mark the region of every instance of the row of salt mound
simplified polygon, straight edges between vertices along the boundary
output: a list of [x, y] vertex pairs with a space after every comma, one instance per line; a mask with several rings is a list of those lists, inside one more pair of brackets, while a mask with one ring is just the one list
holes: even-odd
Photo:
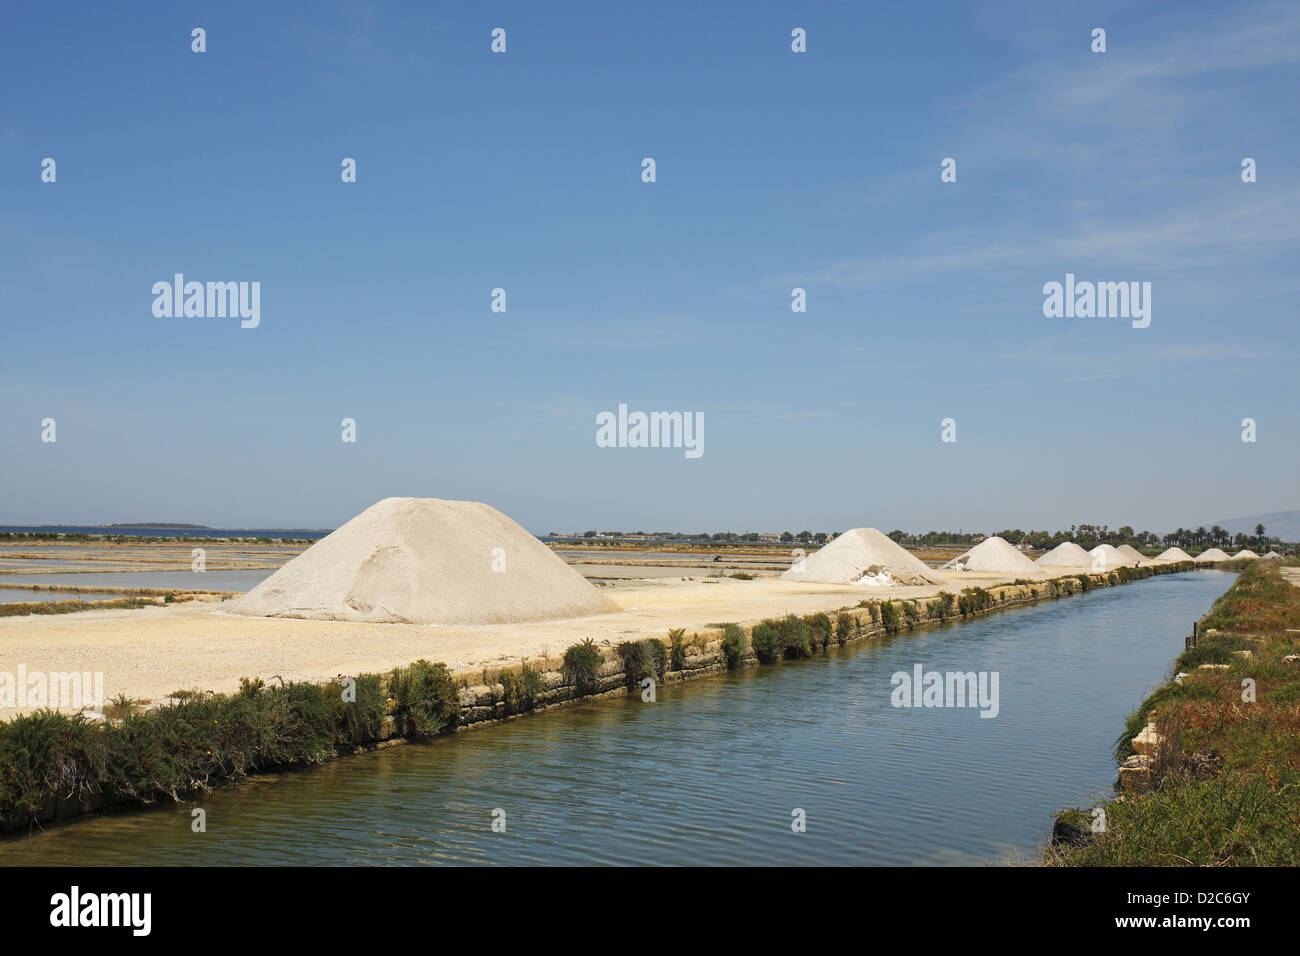
[[1094, 567], [1099, 569], [1119, 566], [1125, 564], [1124, 559], [1111, 544], [1101, 544], [1088, 551], [1094, 562]]
[[1014, 575], [1019, 578], [1044, 578], [1048, 575], [1031, 560], [1001, 537], [992, 536], [943, 566], [943, 570], [982, 572]]
[[792, 568], [781, 575], [782, 580], [807, 582], [872, 586], [940, 584], [943, 580], [918, 558], [875, 528], [855, 528], [841, 534], [813, 554], [798, 560]]
[[1147, 560], [1146, 556], [1139, 551], [1128, 544], [1124, 544], [1116, 548], [1117, 553], [1121, 555], [1128, 560], [1136, 562]]
[[1046, 552], [1035, 561], [1039, 566], [1091, 568], [1093, 560], [1092, 556], [1075, 542], [1067, 541]]

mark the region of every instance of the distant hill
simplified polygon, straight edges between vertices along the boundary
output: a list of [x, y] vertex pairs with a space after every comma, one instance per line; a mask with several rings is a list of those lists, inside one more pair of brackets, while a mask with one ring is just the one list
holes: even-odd
[[1255, 526], [1260, 524], [1264, 525], [1266, 535], [1279, 538], [1288, 542], [1300, 542], [1300, 509], [1274, 513], [1254, 515], [1222, 520], [1215, 522], [1231, 533], [1244, 533], [1253, 535]]
[[212, 530], [211, 527], [198, 524], [155, 522], [139, 522], [135, 523], [114, 523], [102, 525], [101, 527], [118, 529], [141, 528], [164, 529], [205, 530]]

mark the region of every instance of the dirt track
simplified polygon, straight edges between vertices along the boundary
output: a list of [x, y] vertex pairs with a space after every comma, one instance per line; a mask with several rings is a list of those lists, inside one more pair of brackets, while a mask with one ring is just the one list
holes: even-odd
[[[103, 672], [106, 699], [122, 694], [155, 702], [178, 689], [236, 690], [241, 676], [314, 680], [390, 669], [423, 658], [441, 662], [470, 678], [508, 663], [561, 655], [568, 645], [587, 637], [612, 643], [649, 636], [664, 637], [670, 628], [685, 627], [689, 633], [719, 622], [747, 623], [788, 612], [806, 613], [852, 606], [865, 597], [927, 597], [945, 589], [955, 592], [964, 586], [991, 584], [1006, 577], [961, 574], [944, 587], [870, 588], [785, 582], [768, 577], [747, 581], [728, 579], [629, 584], [606, 592], [623, 609], [618, 613], [575, 619], [524, 624], [451, 627], [312, 621], [234, 616], [223, 611], [224, 604], [188, 604], [135, 610], [94, 611], [58, 616], [31, 616], [0, 619], [0, 671], [16, 672], [21, 663], [30, 672]], [[13, 717], [14, 709], [0, 708], [0, 718]]]

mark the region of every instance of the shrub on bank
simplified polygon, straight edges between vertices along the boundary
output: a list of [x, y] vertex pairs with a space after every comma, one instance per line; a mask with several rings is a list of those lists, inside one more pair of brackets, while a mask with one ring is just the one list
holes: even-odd
[[909, 630], [913, 628], [920, 622], [921, 616], [921, 611], [918, 603], [914, 600], [911, 600], [903, 602], [903, 614], [904, 620]]
[[993, 607], [995, 602], [991, 593], [981, 587], [971, 587], [963, 589], [958, 601], [959, 612], [964, 617], [980, 613]]
[[745, 651], [745, 633], [737, 624], [729, 623], [723, 627], [722, 652], [728, 669], [735, 669], [739, 667], [744, 657]]
[[388, 686], [389, 694], [397, 702], [394, 714], [403, 730], [409, 735], [417, 737], [433, 736], [454, 725], [459, 713], [459, 704], [455, 682], [444, 664], [420, 660], [406, 667], [395, 668], [389, 678]]
[[810, 657], [812, 652], [811, 632], [808, 624], [803, 620], [791, 614], [777, 621], [776, 626], [780, 636], [780, 644], [782, 655], [785, 659], [804, 658]]
[[643, 655], [648, 664], [649, 676], [653, 676], [657, 680], [662, 680], [668, 669], [668, 650], [660, 639], [649, 638], [642, 641], [644, 648]]
[[684, 628], [670, 629], [669, 634], [670, 648], [669, 657], [671, 670], [678, 671], [684, 670], [687, 645]]
[[931, 616], [941, 621], [952, 615], [956, 601], [953, 594], [942, 590], [934, 600], [927, 603], [927, 610]]
[[835, 638], [841, 644], [848, 643], [859, 631], [857, 619], [852, 615], [842, 611], [837, 616], [835, 622]]
[[834, 631], [832, 621], [826, 613], [816, 613], [803, 619], [808, 629], [810, 644], [813, 649], [826, 649], [832, 641]]
[[601, 655], [593, 640], [589, 638], [566, 649], [561, 670], [566, 680], [573, 684], [578, 695], [582, 696], [594, 692], [597, 684], [597, 673], [601, 664]]
[[774, 623], [770, 621], [764, 621], [754, 627], [751, 639], [753, 649], [760, 663], [765, 664], [773, 663], [782, 658], [781, 635]]
[[646, 677], [659, 681], [665, 673], [667, 662], [667, 651], [658, 639], [649, 638], [634, 642], [621, 642], [615, 649], [622, 661], [627, 687], [637, 688]]
[[507, 715], [519, 714], [533, 709], [543, 690], [541, 674], [524, 663], [518, 676], [509, 671], [503, 672], [499, 677], [503, 688], [502, 697]]

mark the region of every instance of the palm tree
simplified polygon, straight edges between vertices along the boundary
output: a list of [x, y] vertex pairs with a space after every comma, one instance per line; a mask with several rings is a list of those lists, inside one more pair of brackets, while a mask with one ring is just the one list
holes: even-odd
[[1198, 526], [1198, 527], [1195, 533], [1195, 539], [1198, 546], [1206, 539], [1207, 532], [1204, 526]]

